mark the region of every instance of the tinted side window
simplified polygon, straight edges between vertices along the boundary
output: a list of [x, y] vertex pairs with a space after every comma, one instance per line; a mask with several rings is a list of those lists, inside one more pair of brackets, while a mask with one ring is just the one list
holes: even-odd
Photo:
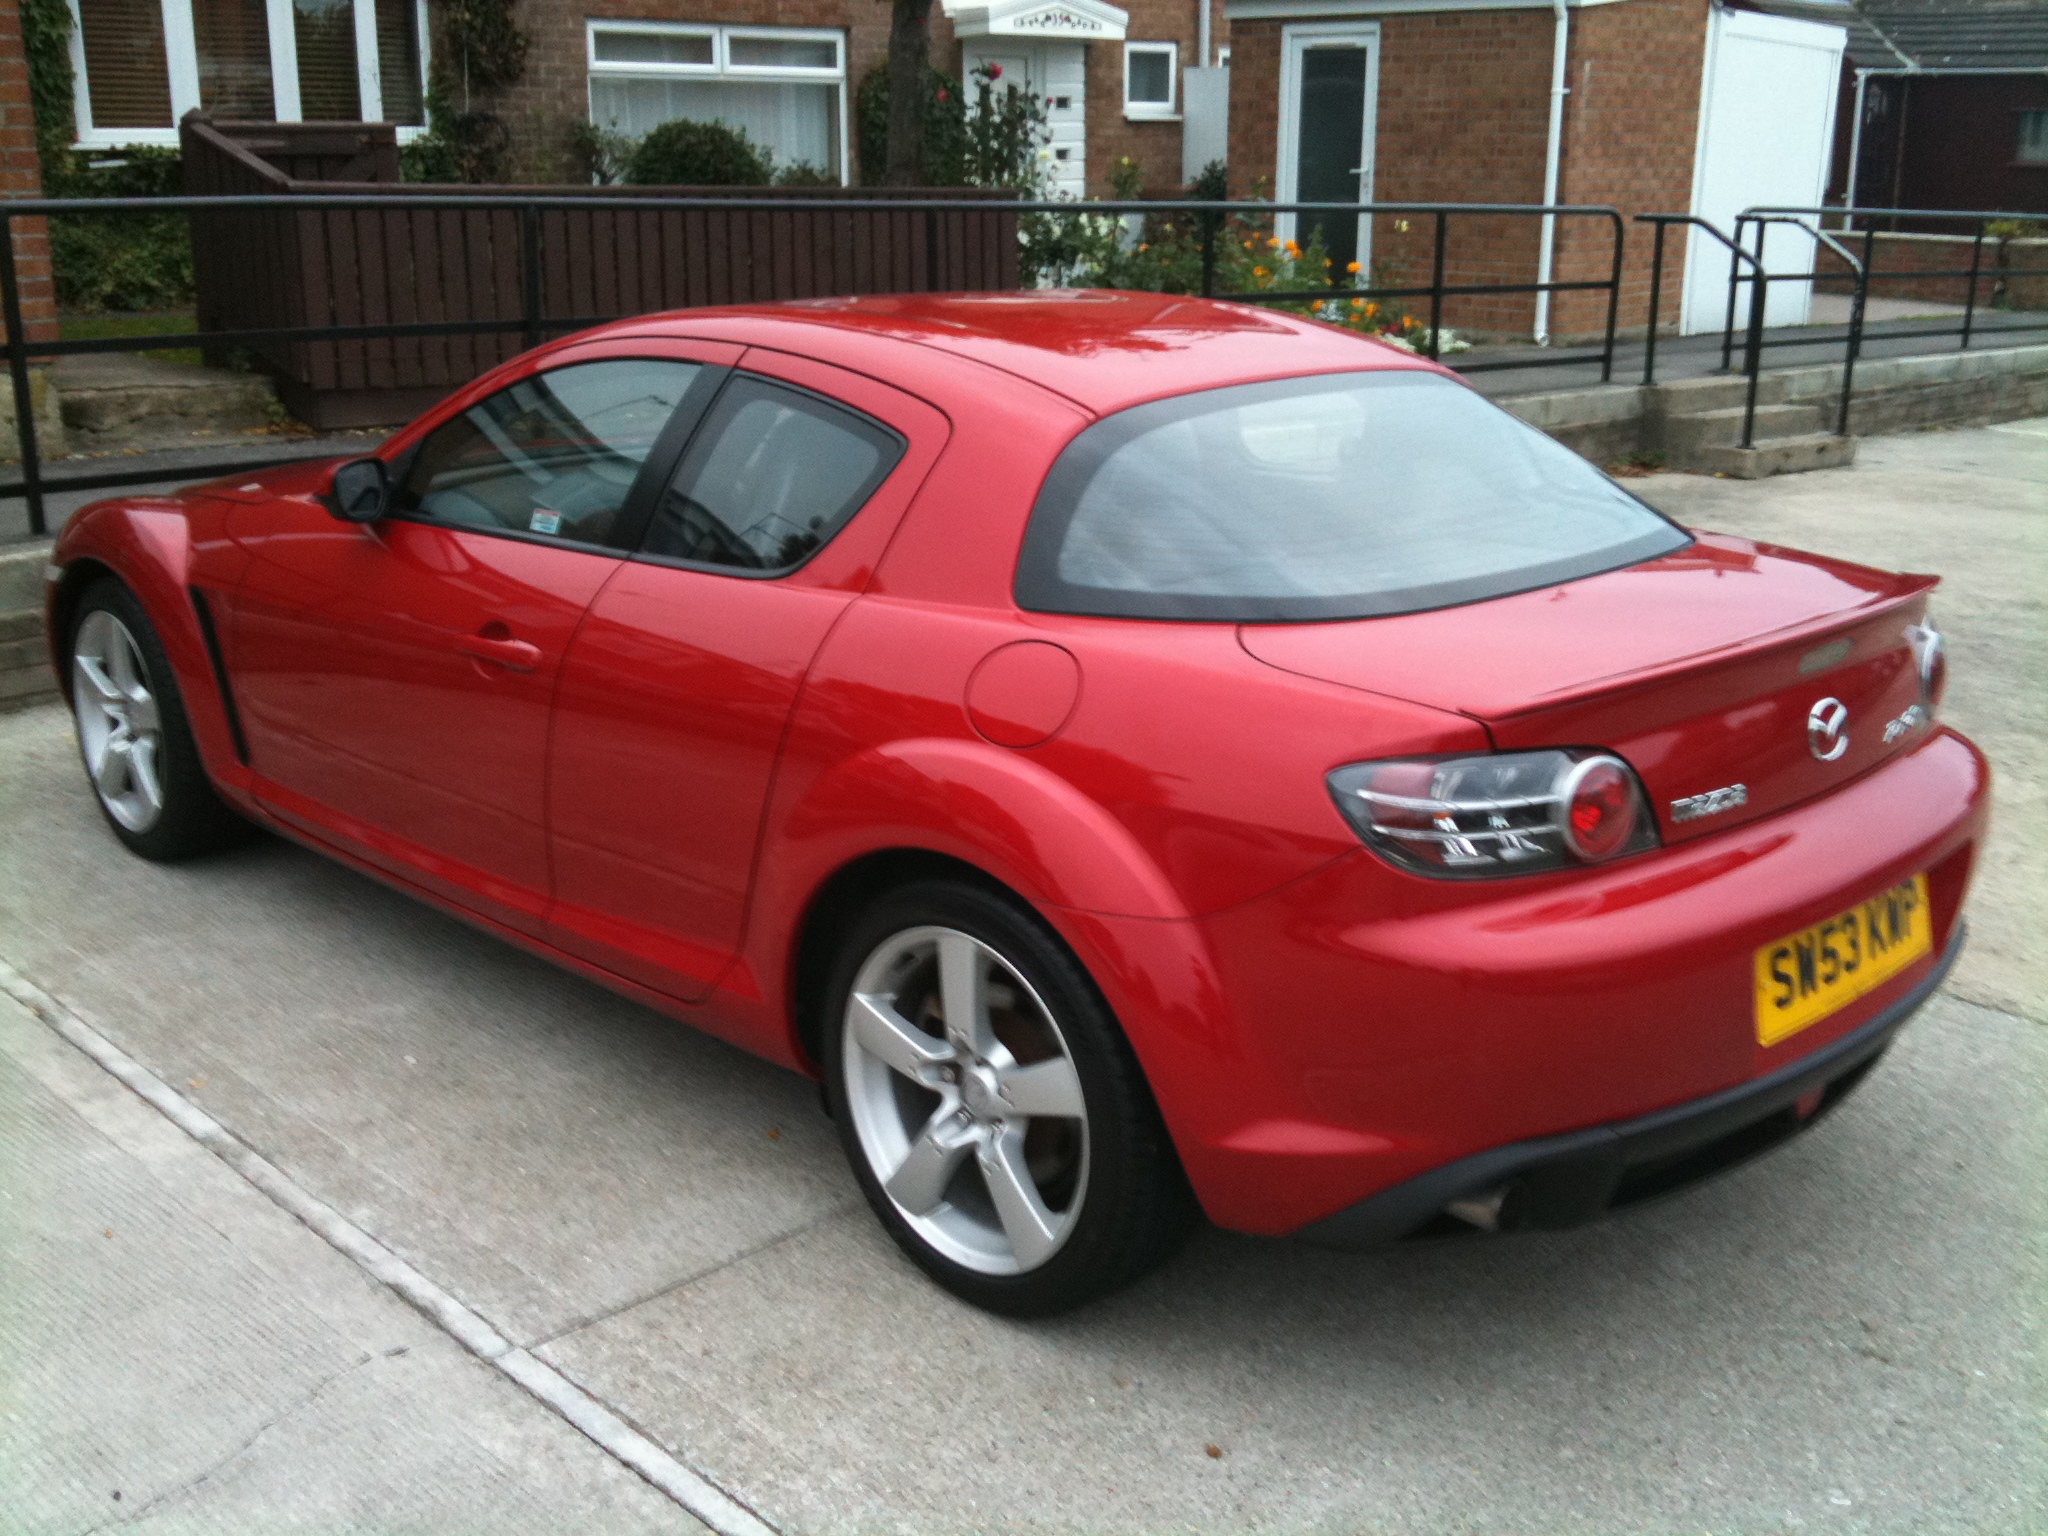
[[401, 515], [494, 531], [515, 531], [599, 544], [609, 542], [621, 505], [657, 437], [700, 369], [696, 364], [670, 360], [620, 359], [570, 365], [512, 384], [439, 427], [425, 439], [395, 499]]
[[690, 446], [655, 511], [644, 546], [649, 554], [765, 573], [785, 571], [802, 562], [843, 526], [882, 482], [904, 452], [902, 439], [872, 420], [808, 394], [749, 375], [736, 375], [722, 392]]

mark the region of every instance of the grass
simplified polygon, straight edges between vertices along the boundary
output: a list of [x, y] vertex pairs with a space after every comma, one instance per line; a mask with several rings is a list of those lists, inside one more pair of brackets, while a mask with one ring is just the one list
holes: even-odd
[[[103, 312], [59, 314], [59, 338], [64, 341], [186, 333], [197, 330], [196, 317], [191, 311], [107, 311]], [[197, 348], [145, 350], [139, 355], [173, 362], [197, 365], [203, 361]]]

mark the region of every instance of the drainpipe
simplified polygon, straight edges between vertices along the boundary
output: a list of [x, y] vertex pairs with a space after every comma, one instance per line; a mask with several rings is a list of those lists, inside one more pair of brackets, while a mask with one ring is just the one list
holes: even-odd
[[1211, 67], [1212, 15], [1213, 0], [1197, 0], [1199, 12], [1198, 21], [1198, 35], [1199, 67], [1206, 69]]
[[[1866, 94], [1870, 70], [1858, 69], [1855, 73], [1855, 86], [1851, 143], [1849, 151], [1847, 177], [1843, 200], [1845, 208], [1856, 207]], [[1854, 218], [1845, 218], [1845, 228], [1854, 229]]]
[[[1543, 203], [1547, 206], [1556, 204], [1560, 172], [1562, 121], [1565, 96], [1569, 32], [1567, 0], [1551, 0], [1555, 22]], [[1538, 283], [1552, 282], [1555, 233], [1555, 215], [1545, 214], [1542, 219], [1539, 252]], [[1550, 294], [1547, 290], [1537, 293], [1534, 339], [1539, 346], [1549, 346]]]

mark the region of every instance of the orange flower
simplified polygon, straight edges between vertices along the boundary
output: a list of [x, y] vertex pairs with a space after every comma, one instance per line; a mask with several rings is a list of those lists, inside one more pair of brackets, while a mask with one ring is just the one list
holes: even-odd
[[1357, 275], [1361, 270], [1361, 264], [1355, 260], [1347, 264], [1346, 271], [1350, 274]]
[[1254, 276], [1262, 278], [1268, 276], [1267, 269], [1261, 266], [1254, 266], [1253, 271]]

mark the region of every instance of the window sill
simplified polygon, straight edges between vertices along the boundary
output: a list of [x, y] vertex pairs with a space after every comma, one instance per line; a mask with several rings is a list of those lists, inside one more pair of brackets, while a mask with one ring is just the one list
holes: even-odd
[[1185, 120], [1182, 113], [1140, 109], [1133, 109], [1127, 106], [1124, 111], [1125, 120], [1133, 122], [1180, 122]]

